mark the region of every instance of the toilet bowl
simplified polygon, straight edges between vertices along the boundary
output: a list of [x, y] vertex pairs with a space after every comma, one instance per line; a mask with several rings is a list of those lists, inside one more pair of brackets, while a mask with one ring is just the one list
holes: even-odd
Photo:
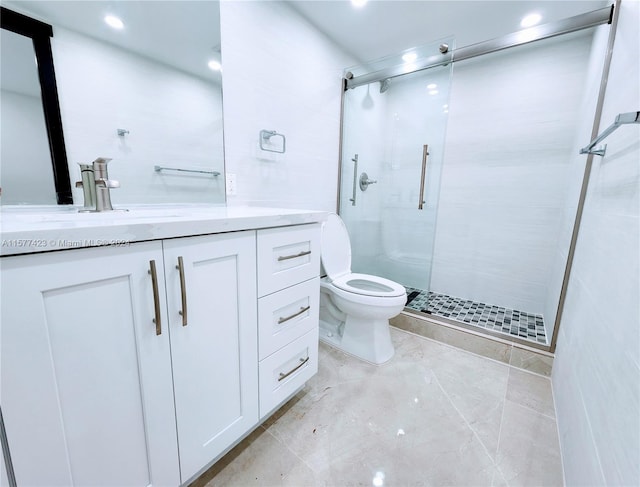
[[321, 278], [320, 315], [320, 339], [325, 342], [348, 353], [374, 364], [381, 364], [391, 359], [394, 354], [394, 348], [390, 338], [389, 319], [399, 314], [406, 304], [406, 290], [402, 285], [381, 277], [351, 272], [351, 245], [347, 230], [341, 218], [332, 212], [322, 227], [321, 260], [326, 277]]

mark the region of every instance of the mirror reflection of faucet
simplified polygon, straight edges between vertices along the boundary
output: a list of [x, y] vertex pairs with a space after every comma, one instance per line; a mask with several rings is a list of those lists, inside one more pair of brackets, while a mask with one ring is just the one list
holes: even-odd
[[362, 191], [366, 191], [369, 185], [377, 183], [377, 180], [370, 180], [366, 172], [364, 172], [360, 175], [359, 182], [359, 186], [361, 190]]
[[121, 187], [118, 181], [109, 179], [108, 175], [107, 164], [112, 159], [100, 157], [91, 164], [79, 164], [81, 171], [82, 180], [75, 183], [77, 187], [83, 187], [84, 205], [80, 212], [129, 211], [127, 210], [114, 210], [111, 203], [110, 194], [110, 189]]

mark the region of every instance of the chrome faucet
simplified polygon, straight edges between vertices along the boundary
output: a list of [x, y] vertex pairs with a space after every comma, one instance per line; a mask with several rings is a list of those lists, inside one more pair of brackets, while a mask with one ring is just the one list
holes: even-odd
[[120, 188], [120, 183], [115, 180], [110, 180], [108, 176], [107, 165], [111, 158], [98, 158], [93, 163], [93, 169], [95, 181], [96, 203], [96, 212], [107, 211], [113, 211], [110, 196], [110, 188]]
[[111, 158], [97, 158], [92, 164], [79, 164], [81, 169], [82, 181], [76, 182], [76, 187], [83, 187], [84, 205], [80, 212], [94, 212], [113, 211], [110, 196], [110, 188], [120, 188], [120, 183], [115, 180], [110, 180], [108, 176], [107, 165]]
[[94, 172], [92, 164], [85, 164], [79, 163], [82, 180], [75, 183], [76, 188], [82, 187], [83, 191], [84, 203], [83, 208], [78, 211], [82, 212], [88, 212], [95, 211], [96, 205], [96, 192]]

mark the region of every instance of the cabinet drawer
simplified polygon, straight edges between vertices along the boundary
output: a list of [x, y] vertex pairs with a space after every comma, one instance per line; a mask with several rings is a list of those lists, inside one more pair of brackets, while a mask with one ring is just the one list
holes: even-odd
[[312, 278], [319, 275], [320, 265], [320, 224], [311, 224], [289, 227], [266, 229], [258, 231], [257, 242], [258, 282], [258, 297], [263, 296]]
[[293, 342], [261, 361], [259, 365], [260, 417], [262, 419], [291, 395], [316, 373], [318, 369], [318, 327], [315, 328]]
[[319, 321], [319, 277], [312, 279], [261, 298], [258, 301], [259, 358], [260, 360], [306, 333], [314, 327], [318, 327]]

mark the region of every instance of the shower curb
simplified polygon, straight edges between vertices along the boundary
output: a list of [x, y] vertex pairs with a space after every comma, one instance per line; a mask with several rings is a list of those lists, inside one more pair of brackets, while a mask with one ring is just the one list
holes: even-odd
[[554, 357], [552, 353], [526, 346], [526, 345], [486, 335], [441, 321], [435, 318], [418, 315], [404, 310], [397, 316], [390, 320], [390, 325], [402, 330], [440, 342], [482, 356], [501, 362], [519, 369], [547, 377], [551, 376]]

